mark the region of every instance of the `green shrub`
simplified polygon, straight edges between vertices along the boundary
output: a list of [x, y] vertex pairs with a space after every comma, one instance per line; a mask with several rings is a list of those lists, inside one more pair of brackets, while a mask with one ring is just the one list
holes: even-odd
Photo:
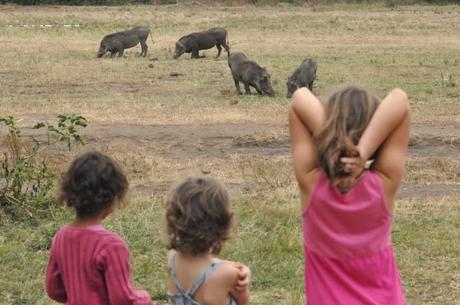
[[57, 139], [57, 141], [64, 142], [66, 143], [69, 151], [71, 150], [72, 146], [72, 142], [76, 142], [78, 144], [85, 144], [83, 139], [77, 131], [77, 127], [81, 127], [85, 128], [87, 125], [87, 120], [83, 117], [79, 115], [72, 115], [68, 116], [64, 115], [59, 115], [58, 118], [59, 119], [57, 128], [53, 125], [47, 122], [41, 122], [36, 124], [32, 129], [38, 129], [46, 127], [47, 133], [47, 144], [51, 146], [51, 138], [53, 137]]
[[[48, 163], [50, 162], [49, 148], [60, 142], [66, 142], [69, 151], [73, 142], [84, 144], [82, 137], [78, 134], [77, 127], [86, 127], [86, 119], [80, 116], [67, 116], [59, 115], [58, 128], [47, 122], [36, 124], [36, 129], [47, 126], [47, 142], [41, 142], [34, 138], [27, 138], [22, 136], [21, 131], [17, 126], [17, 120], [11, 116], [0, 118], [0, 123], [5, 124], [8, 130], [5, 140], [7, 150], [0, 160], [0, 210], [13, 220], [26, 221], [34, 221], [39, 218], [54, 215], [55, 204], [51, 194], [55, 183], [57, 174], [51, 170]], [[50, 141], [53, 137], [56, 141]]]

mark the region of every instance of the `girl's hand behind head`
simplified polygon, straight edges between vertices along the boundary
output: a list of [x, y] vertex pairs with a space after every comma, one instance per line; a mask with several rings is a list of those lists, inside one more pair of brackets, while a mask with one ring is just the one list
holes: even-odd
[[355, 156], [357, 157], [344, 157], [340, 158], [340, 162], [342, 163], [344, 171], [350, 174], [350, 177], [356, 177], [361, 174], [365, 167], [366, 162], [359, 156]]
[[366, 162], [360, 158], [362, 157], [356, 156], [358, 157], [344, 157], [340, 158], [340, 162], [341, 162], [343, 166], [343, 170], [348, 174], [348, 176], [335, 179], [333, 183], [340, 191], [341, 193], [345, 193], [349, 191], [359, 180], [364, 172], [366, 168]]

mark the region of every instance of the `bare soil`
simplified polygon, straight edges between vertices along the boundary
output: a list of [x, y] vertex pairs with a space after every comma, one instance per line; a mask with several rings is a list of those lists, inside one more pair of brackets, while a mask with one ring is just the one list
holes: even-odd
[[[178, 125], [91, 125], [81, 132], [86, 137], [88, 148], [107, 149], [114, 151], [146, 151], [154, 158], [162, 158], [178, 162], [187, 162], [195, 159], [224, 160], [235, 154], [265, 157], [289, 156], [290, 152], [290, 146], [287, 125], [275, 125], [248, 123], [242, 124], [233, 124], [224, 123], [200, 125], [196, 124]], [[460, 124], [436, 125], [429, 125], [413, 124], [409, 147], [409, 157], [443, 157], [460, 158]], [[430, 197], [460, 195], [460, 184], [430, 184], [426, 185], [412, 184], [404, 184], [400, 190], [400, 197]], [[138, 184], [132, 190], [135, 194], [144, 196], [156, 193], [162, 194], [170, 187], [173, 182], [163, 180], [153, 186]], [[239, 193], [246, 187], [241, 183], [230, 183], [229, 187], [233, 193]], [[36, 130], [27, 129], [22, 133], [26, 136], [38, 135]], [[37, 119], [30, 117], [26, 119], [28, 127], [33, 125]], [[0, 128], [0, 134], [4, 134], [6, 129]]]

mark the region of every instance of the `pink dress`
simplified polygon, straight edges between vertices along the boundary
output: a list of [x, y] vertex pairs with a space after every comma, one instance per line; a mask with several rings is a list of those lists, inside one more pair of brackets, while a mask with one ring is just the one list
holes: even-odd
[[305, 259], [305, 288], [308, 305], [405, 305], [406, 303], [393, 249], [391, 238], [391, 229], [393, 216], [386, 204], [380, 177], [374, 172], [368, 171], [362, 179], [346, 194], [342, 194], [333, 186], [329, 182], [324, 173], [320, 172], [312, 192], [309, 207], [302, 213], [303, 223]]
[[46, 289], [49, 297], [58, 302], [70, 305], [151, 305], [150, 297], [147, 292], [134, 289], [130, 279], [131, 270], [129, 260], [129, 251], [124, 241], [117, 235], [106, 230], [101, 226], [94, 226], [83, 228], [65, 226], [54, 236], [46, 274]]

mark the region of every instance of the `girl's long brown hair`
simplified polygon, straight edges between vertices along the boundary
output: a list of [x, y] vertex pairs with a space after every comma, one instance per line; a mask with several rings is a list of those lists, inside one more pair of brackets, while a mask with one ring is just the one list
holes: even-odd
[[345, 172], [339, 158], [347, 156], [352, 157], [358, 156], [359, 153], [356, 147], [361, 137], [369, 123], [380, 102], [378, 98], [364, 90], [354, 86], [349, 86], [335, 92], [328, 100], [325, 106], [325, 111], [326, 119], [325, 126], [316, 138], [319, 164], [325, 173], [327, 177], [331, 180], [348, 176], [349, 174]]

